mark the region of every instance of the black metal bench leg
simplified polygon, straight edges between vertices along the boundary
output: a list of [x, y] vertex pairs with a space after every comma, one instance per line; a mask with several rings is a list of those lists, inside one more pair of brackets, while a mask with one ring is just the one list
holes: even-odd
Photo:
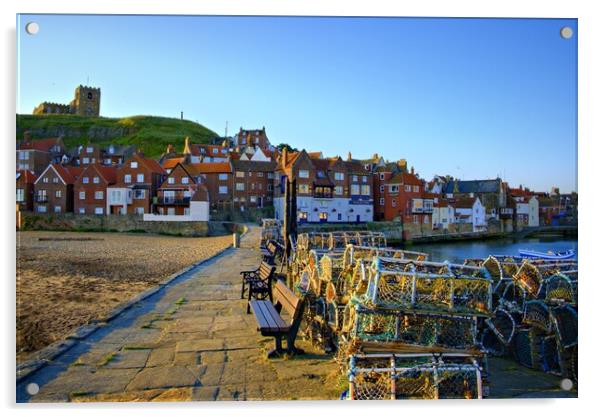
[[275, 348], [272, 350], [268, 352], [267, 356], [268, 358], [272, 358], [280, 356], [284, 351], [282, 348], [282, 341], [281, 336], [274, 336], [275, 340]]
[[295, 346], [295, 343], [296, 335], [290, 336], [292, 335], [287, 335], [287, 353], [292, 354], [304, 354], [305, 352], [304, 350]]
[[248, 289], [247, 310], [246, 311], [247, 314], [250, 314], [250, 302], [252, 298], [252, 296], [253, 290], [252, 292], [253, 287], [252, 284], [249, 284]]
[[245, 291], [245, 279], [243, 278], [241, 286], [241, 299], [242, 299], [246, 298], [244, 297]]

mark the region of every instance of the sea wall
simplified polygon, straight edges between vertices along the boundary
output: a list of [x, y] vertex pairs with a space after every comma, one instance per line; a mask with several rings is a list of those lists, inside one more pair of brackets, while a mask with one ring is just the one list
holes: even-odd
[[45, 214], [25, 212], [21, 212], [21, 230], [77, 231], [86, 232], [121, 232], [152, 233], [179, 236], [200, 237], [209, 235], [209, 222], [203, 221], [144, 221], [142, 215], [113, 215], [109, 216], [95, 215], [83, 215], [70, 213], [56, 214]]

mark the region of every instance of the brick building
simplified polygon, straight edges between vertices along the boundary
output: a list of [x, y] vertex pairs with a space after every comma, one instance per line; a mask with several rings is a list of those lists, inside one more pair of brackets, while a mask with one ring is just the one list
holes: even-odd
[[108, 187], [114, 185], [117, 179], [117, 168], [110, 166], [104, 166], [97, 163], [85, 167], [75, 182], [74, 187], [74, 212], [77, 214], [92, 214], [103, 215], [107, 213], [106, 209], [107, 205], [107, 195]]
[[121, 166], [116, 169], [116, 183], [108, 188], [107, 209], [107, 213], [112, 214], [138, 214], [151, 213], [152, 209], [151, 205], [158, 189], [168, 175], [162, 166], [156, 161], [146, 157], [142, 154], [138, 153], [133, 156], [129, 159]]
[[16, 169], [33, 171], [35, 175], [40, 175], [47, 167], [51, 163], [60, 163], [65, 150], [62, 137], [32, 140], [29, 132], [25, 132], [23, 141], [17, 143], [16, 158]]
[[273, 191], [274, 179], [274, 171], [277, 163], [273, 162], [238, 160], [232, 160], [232, 166], [234, 179], [233, 200], [234, 205], [241, 208], [248, 207], [261, 207], [273, 205], [274, 189]]
[[49, 164], [47, 168], [37, 179], [34, 185], [34, 191], [35, 195], [34, 202], [34, 211], [38, 213], [60, 213], [73, 212], [74, 204], [74, 198], [73, 194], [74, 184], [78, 177], [82, 173], [82, 168], [70, 167], [65, 167], [59, 164]]
[[203, 163], [187, 166], [188, 171], [192, 173], [197, 179], [197, 181], [205, 186], [208, 192], [208, 200], [212, 209], [217, 210], [221, 209], [232, 208], [234, 187], [233, 176], [233, 170], [231, 162], [214, 162], [210, 163]]
[[16, 173], [16, 203], [18, 206], [19, 211], [32, 211], [34, 206], [34, 184], [38, 177], [31, 171], [25, 170], [18, 170]]
[[190, 202], [193, 195], [197, 191], [198, 179], [190, 168], [181, 164], [177, 164], [166, 177], [157, 190], [157, 196], [155, 200], [155, 213], [162, 215], [190, 215]]

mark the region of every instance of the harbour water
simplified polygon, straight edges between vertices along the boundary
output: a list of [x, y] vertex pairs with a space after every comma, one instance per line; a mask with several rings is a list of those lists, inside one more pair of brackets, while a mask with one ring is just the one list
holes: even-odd
[[484, 258], [490, 255], [519, 255], [519, 249], [528, 249], [545, 252], [550, 251], [565, 251], [570, 249], [574, 249], [576, 253], [575, 260], [578, 259], [578, 243], [576, 238], [564, 238], [556, 236], [547, 236], [545, 237], [536, 237], [524, 239], [492, 239], [476, 241], [462, 241], [406, 245], [402, 247], [409, 250], [425, 252], [430, 254], [430, 260], [439, 261], [447, 261], [457, 263], [461, 263], [467, 258]]

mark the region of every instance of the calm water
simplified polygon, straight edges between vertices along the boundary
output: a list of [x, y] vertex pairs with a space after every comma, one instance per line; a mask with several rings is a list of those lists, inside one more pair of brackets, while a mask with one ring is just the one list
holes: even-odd
[[577, 252], [574, 259], [578, 259], [577, 246], [578, 248], [577, 239], [569, 239], [558, 237], [541, 237], [539, 238], [515, 239], [495, 239], [480, 241], [467, 241], [406, 245], [405, 249], [425, 252], [431, 255], [429, 260], [440, 261], [446, 261], [457, 263], [461, 263], [467, 258], [484, 258], [490, 255], [512, 255], [519, 256], [518, 249], [530, 249], [540, 251], [564, 251], [569, 249], [573, 249]]

